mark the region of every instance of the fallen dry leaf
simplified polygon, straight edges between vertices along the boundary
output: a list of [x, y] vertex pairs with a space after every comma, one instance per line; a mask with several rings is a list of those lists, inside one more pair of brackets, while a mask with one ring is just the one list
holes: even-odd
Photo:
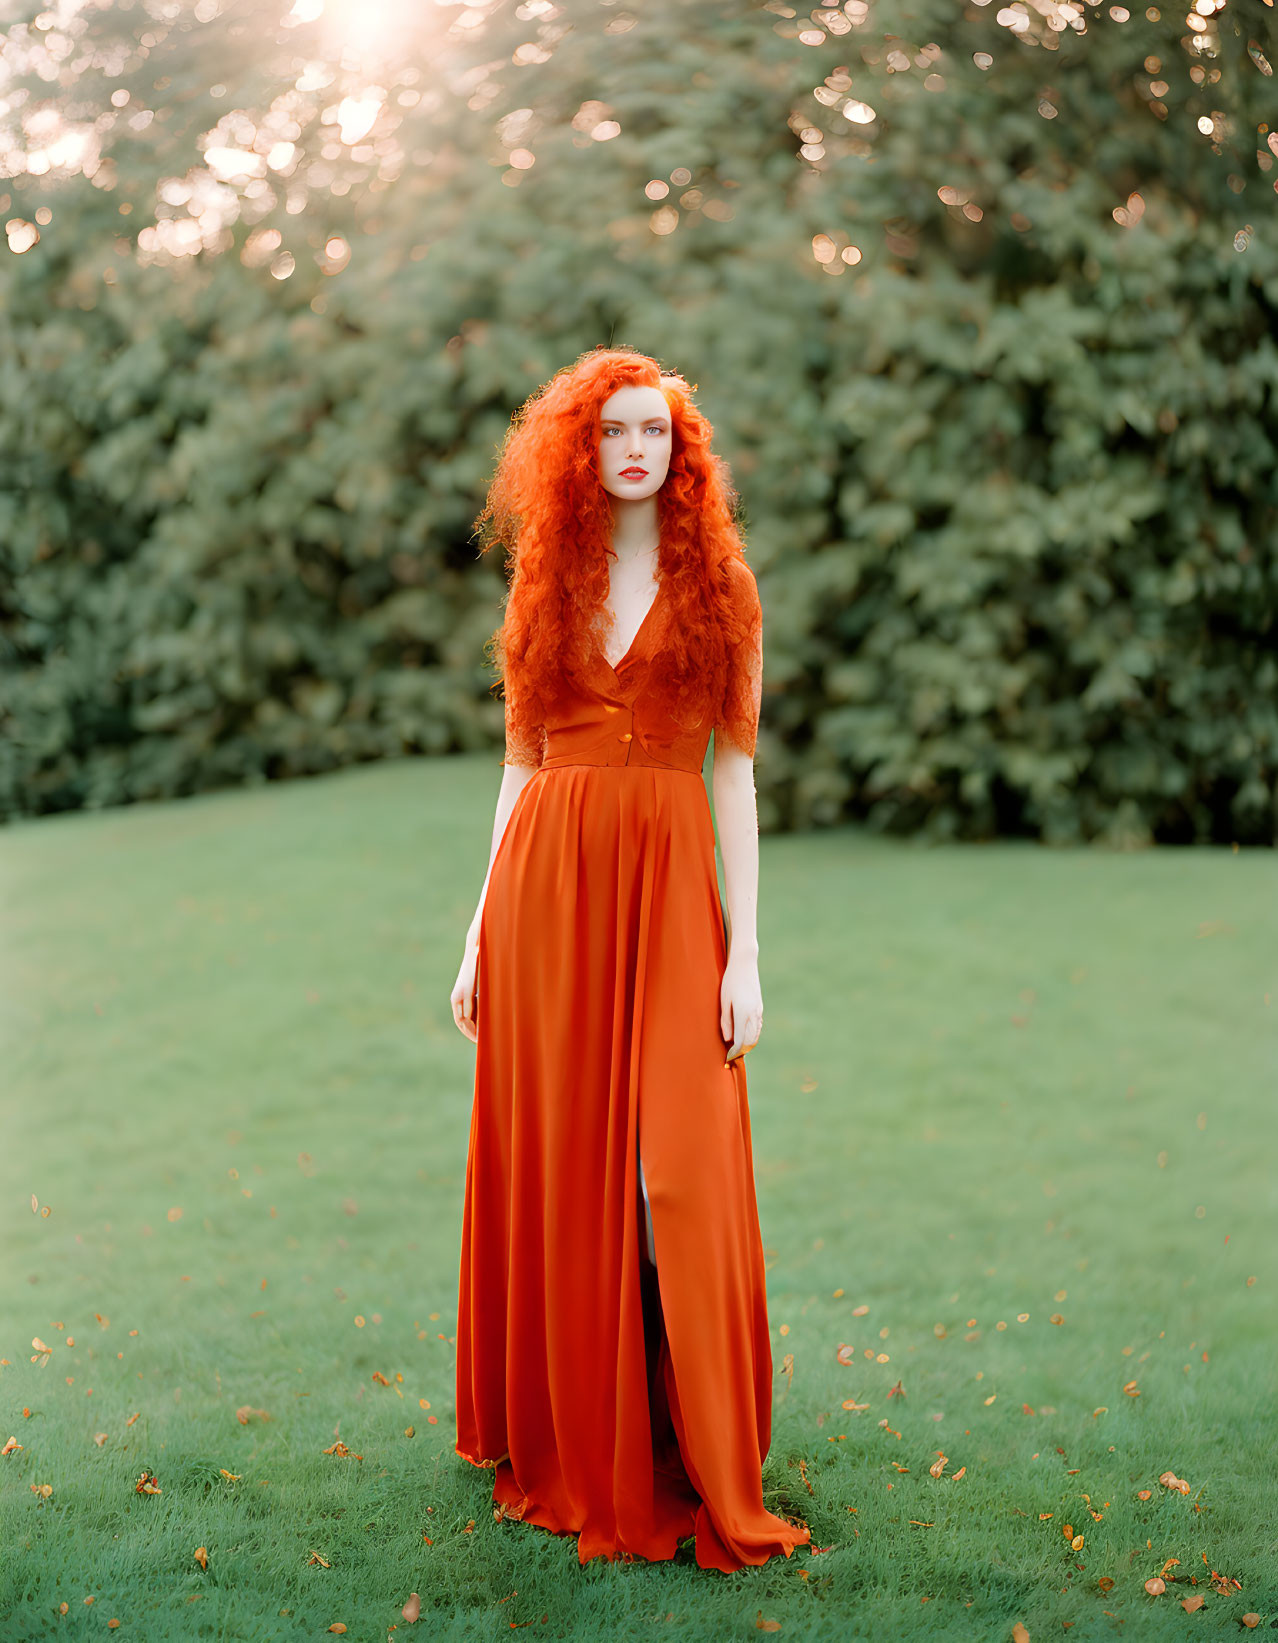
[[940, 1478], [948, 1462], [948, 1458], [943, 1453], [938, 1451], [938, 1458], [929, 1468], [930, 1475], [934, 1478]]
[[1107, 1593], [1112, 1590], [1115, 1583], [1112, 1577], [1100, 1577], [1097, 1582], [1098, 1588], [1102, 1593]]
[[779, 1631], [781, 1628], [781, 1622], [773, 1619], [765, 1619], [760, 1609], [757, 1614], [756, 1624], [756, 1628], [765, 1631]]
[[135, 1484], [135, 1492], [157, 1495], [162, 1492], [155, 1475], [145, 1469]]
[[1154, 1577], [1144, 1582], [1144, 1588], [1149, 1595], [1153, 1596], [1162, 1595], [1166, 1590], [1165, 1582], [1160, 1577]]
[[1022, 1623], [1018, 1621], [1013, 1626], [1011, 1634], [1013, 1643], [1030, 1643], [1030, 1635], [1027, 1629]]
[[840, 1343], [836, 1350], [836, 1358], [842, 1365], [849, 1366], [854, 1362], [854, 1349], [852, 1345], [845, 1343]]
[[339, 1439], [331, 1446], [321, 1451], [326, 1454], [332, 1454], [339, 1457], [347, 1457], [362, 1460], [362, 1455], [353, 1453], [343, 1441]]
[[0, 1455], [5, 1455], [23, 1450], [24, 1446], [17, 1441], [15, 1436], [11, 1435], [5, 1444], [0, 1450]]
[[1178, 1478], [1173, 1472], [1169, 1470], [1160, 1475], [1159, 1482], [1167, 1488], [1186, 1494], [1190, 1493], [1190, 1486], [1186, 1480]]
[[316, 1565], [327, 1568], [331, 1568], [331, 1563], [313, 1550], [308, 1560], [307, 1566]]
[[203, 1569], [207, 1570], [208, 1564], [208, 1557], [207, 1548], [201, 1545], [195, 1549], [193, 1555], [194, 1559]]
[[1241, 1617], [1241, 1624], [1249, 1629], [1253, 1629], [1259, 1625], [1261, 1618], [1259, 1614], [1253, 1612], [1249, 1612]]
[[327, 1628], [328, 1632], [336, 1634], [344, 1634], [347, 1629], [346, 1624], [339, 1622], [335, 1622]]
[[1182, 1600], [1181, 1606], [1188, 1613], [1194, 1613], [1205, 1605], [1205, 1598], [1200, 1594], [1193, 1594]]
[[420, 1598], [418, 1593], [413, 1592], [401, 1610], [402, 1618], [409, 1623], [414, 1623], [420, 1618]]

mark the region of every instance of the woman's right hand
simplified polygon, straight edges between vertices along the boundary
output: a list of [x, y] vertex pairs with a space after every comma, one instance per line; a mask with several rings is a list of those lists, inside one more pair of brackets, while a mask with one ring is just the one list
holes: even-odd
[[477, 1042], [476, 1012], [477, 1002], [476, 974], [478, 953], [478, 937], [468, 937], [464, 956], [451, 995], [452, 1010], [455, 1022], [461, 1032], [473, 1042]]

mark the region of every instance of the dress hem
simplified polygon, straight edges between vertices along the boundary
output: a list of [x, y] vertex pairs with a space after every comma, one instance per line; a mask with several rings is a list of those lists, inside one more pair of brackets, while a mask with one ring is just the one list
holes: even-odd
[[[801, 1519], [778, 1518], [797, 1533], [791, 1544], [780, 1543], [754, 1557], [740, 1556], [733, 1562], [702, 1501], [698, 1500], [689, 1527], [669, 1541], [669, 1550], [633, 1551], [621, 1546], [601, 1546], [582, 1555], [581, 1540], [585, 1528], [559, 1524], [548, 1509], [537, 1506], [526, 1494], [514, 1505], [500, 1498], [501, 1480], [495, 1477], [492, 1499], [495, 1520], [524, 1523], [552, 1534], [577, 1537], [579, 1565], [600, 1559], [620, 1563], [673, 1561], [687, 1544], [700, 1568], [728, 1574], [767, 1563], [773, 1557], [784, 1556], [788, 1561], [799, 1546], [811, 1543], [810, 1527]], [[496, 1460], [476, 1459], [457, 1446], [455, 1453], [477, 1470], [495, 1471], [508, 1456]], [[709, 1559], [702, 1560], [702, 1548], [712, 1548]]]

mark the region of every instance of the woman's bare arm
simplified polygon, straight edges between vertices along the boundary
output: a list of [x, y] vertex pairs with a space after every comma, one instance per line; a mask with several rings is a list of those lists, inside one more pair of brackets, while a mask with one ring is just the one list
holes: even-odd
[[480, 925], [493, 864], [517, 798], [530, 779], [537, 773], [537, 766], [506, 763], [497, 801], [488, 863], [476, 910], [466, 935], [464, 955], [451, 996], [451, 1003], [455, 1022], [463, 1034], [474, 1042], [478, 1039], [475, 1023], [475, 1000], [476, 966]]
[[752, 758], [716, 732], [712, 774], [714, 809], [724, 870], [726, 911], [729, 929], [727, 962], [721, 988], [721, 1028], [730, 1061], [757, 1042], [762, 1026], [762, 1001], [758, 970], [757, 908], [759, 860], [757, 807]]
[[489, 859], [475, 914], [467, 935], [467, 940], [478, 941], [478, 934], [492, 866], [518, 795], [537, 772], [537, 767], [505, 763], [496, 806]]

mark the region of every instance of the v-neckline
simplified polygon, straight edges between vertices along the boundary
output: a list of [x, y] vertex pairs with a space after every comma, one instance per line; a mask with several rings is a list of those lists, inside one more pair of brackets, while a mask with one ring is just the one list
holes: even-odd
[[658, 579], [657, 590], [627, 650], [615, 665], [609, 661], [603, 650], [602, 644], [597, 647], [601, 659], [614, 677], [619, 677], [621, 671], [631, 659], [656, 609], [662, 598], [665, 586], [665, 577]]

